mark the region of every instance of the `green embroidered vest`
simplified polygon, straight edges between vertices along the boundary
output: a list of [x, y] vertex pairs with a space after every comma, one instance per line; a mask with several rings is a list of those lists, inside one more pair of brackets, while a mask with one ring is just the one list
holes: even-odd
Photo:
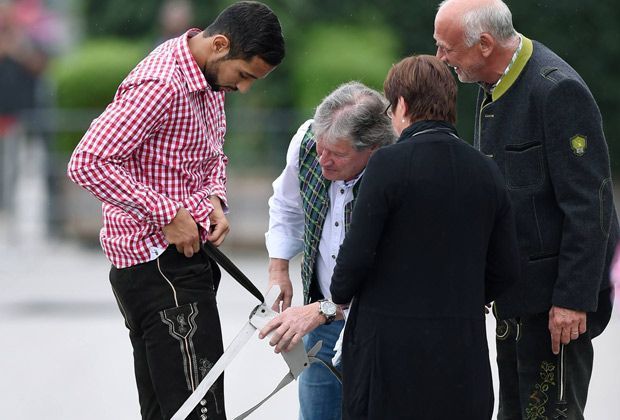
[[[311, 125], [305, 134], [300, 146], [299, 161], [299, 174], [300, 190], [304, 215], [303, 255], [301, 273], [304, 297], [304, 304], [310, 303], [310, 285], [316, 281], [316, 260], [323, 227], [329, 207], [329, 189], [331, 182], [323, 177], [316, 150], [316, 142]], [[358, 180], [353, 189], [353, 200], [345, 205], [345, 233], [349, 227], [356, 194], [361, 180]]]

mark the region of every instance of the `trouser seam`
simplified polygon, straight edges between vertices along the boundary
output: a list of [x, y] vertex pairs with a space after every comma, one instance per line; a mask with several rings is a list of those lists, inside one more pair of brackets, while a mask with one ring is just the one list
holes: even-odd
[[[191, 330], [189, 334], [181, 338], [176, 336], [173, 332], [171, 322], [166, 319], [164, 311], [160, 311], [160, 316], [163, 322], [169, 326], [170, 335], [174, 338], [179, 340], [180, 346], [180, 350], [182, 354], [183, 366], [186, 376], [188, 387], [193, 392], [196, 388], [197, 370], [194, 368], [197, 367], [197, 359], [194, 348], [192, 338], [197, 328], [195, 321], [198, 311], [196, 304], [192, 304], [192, 312], [193, 316], [191, 319]], [[161, 268], [159, 256], [156, 261], [158, 271], [161, 276], [169, 286], [172, 291], [175, 307], [179, 309], [179, 306], [176, 289], [171, 281], [166, 277]]]
[[129, 318], [127, 312], [124, 307], [120, 298], [113, 285], [112, 286], [111, 288], [123, 317], [127, 325], [127, 328], [132, 332], [136, 332], [136, 331], [135, 327], [133, 327], [129, 320]]
[[565, 345], [561, 344], [560, 352], [559, 357], [559, 366], [558, 373], [559, 377], [558, 384], [558, 402], [563, 403], [565, 402], [565, 393], [566, 377], [565, 354], [564, 355]]

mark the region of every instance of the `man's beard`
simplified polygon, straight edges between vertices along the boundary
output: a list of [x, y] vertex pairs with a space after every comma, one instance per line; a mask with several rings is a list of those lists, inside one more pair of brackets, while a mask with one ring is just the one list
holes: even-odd
[[219, 60], [216, 62], [211, 64], [211, 65], [208, 69], [205, 64], [205, 66], [203, 69], [203, 74], [207, 82], [210, 86], [212, 90], [216, 92], [220, 91], [221, 87], [217, 82], [217, 74], [219, 66]]
[[213, 91], [218, 92], [224, 90], [225, 92], [236, 91], [238, 90], [236, 86], [221, 85], [218, 81], [219, 63], [225, 59], [221, 58], [214, 62], [204, 66], [203, 69], [203, 75]]

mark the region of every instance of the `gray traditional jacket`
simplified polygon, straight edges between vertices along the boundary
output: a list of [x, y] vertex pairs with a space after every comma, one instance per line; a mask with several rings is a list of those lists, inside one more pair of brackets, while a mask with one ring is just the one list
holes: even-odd
[[600, 111], [586, 84], [573, 68], [542, 44], [523, 37], [523, 46], [516, 60], [490, 96], [481, 87], [477, 101], [474, 140], [475, 147], [494, 159], [502, 171], [508, 186], [516, 218], [523, 278], [505, 295], [496, 302], [499, 316], [503, 318], [545, 312], [551, 305], [591, 312], [597, 311], [599, 292], [610, 288], [609, 269], [618, 237], [618, 223], [613, 201], [608, 149], [604, 135]]

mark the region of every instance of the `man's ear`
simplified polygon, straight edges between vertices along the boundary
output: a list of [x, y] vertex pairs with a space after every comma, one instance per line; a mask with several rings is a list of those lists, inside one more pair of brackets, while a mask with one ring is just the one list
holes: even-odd
[[481, 53], [484, 58], [488, 58], [492, 53], [496, 44], [495, 40], [490, 34], [486, 33], [482, 33], [480, 36], [480, 40], [479, 44]]
[[230, 48], [230, 40], [224, 35], [218, 34], [213, 36], [211, 41], [212, 51], [218, 58], [224, 57], [229, 54]]

